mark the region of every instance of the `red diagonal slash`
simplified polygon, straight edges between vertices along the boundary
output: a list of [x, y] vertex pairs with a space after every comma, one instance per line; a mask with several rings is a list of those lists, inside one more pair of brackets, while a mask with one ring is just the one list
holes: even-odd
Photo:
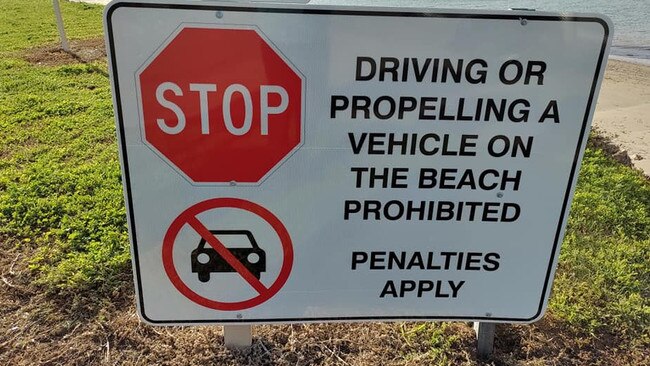
[[262, 294], [268, 291], [265, 285], [254, 276], [211, 232], [194, 216], [193, 216], [186, 221], [199, 235], [209, 243], [212, 248], [216, 250], [219, 255], [234, 269], [259, 293]]

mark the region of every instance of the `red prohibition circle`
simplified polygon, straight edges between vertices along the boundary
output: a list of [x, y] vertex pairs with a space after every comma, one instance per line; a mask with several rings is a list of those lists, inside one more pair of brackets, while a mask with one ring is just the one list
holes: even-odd
[[[282, 222], [272, 213], [260, 205], [246, 200], [235, 198], [214, 198], [196, 204], [183, 211], [171, 224], [163, 240], [162, 257], [164, 268], [172, 283], [179, 292], [192, 301], [200, 305], [217, 310], [234, 311], [247, 309], [258, 305], [268, 300], [278, 292], [286, 282], [292, 269], [293, 259], [293, 251], [292, 242], [289, 234]], [[247, 300], [235, 302], [226, 302], [213, 300], [200, 295], [188, 287], [182, 280], [176, 270], [173, 259], [173, 249], [176, 238], [183, 226], [198, 221], [197, 215], [206, 211], [220, 208], [234, 208], [250, 212], [260, 217], [270, 225], [279, 237], [283, 251], [283, 260], [279, 275], [270, 287], [263, 286], [262, 291], [258, 289], [259, 295]]]

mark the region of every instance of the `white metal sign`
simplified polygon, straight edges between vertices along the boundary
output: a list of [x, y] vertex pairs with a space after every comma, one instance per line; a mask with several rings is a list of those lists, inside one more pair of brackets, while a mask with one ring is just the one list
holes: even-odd
[[612, 24], [601, 16], [519, 12], [482, 12], [423, 9], [303, 6], [193, 2], [112, 2], [106, 9], [106, 30], [140, 317], [154, 324], [429, 319], [484, 320], [498, 322], [530, 322], [542, 316], [547, 303], [572, 196], [610, 44]]

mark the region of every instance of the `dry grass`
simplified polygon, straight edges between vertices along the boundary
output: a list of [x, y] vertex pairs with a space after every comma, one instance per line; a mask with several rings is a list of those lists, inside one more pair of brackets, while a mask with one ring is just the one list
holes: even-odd
[[54, 294], [32, 284], [33, 278], [21, 259], [34, 251], [24, 246], [20, 249], [9, 241], [0, 246], [0, 365], [152, 365], [335, 365], [646, 365], [650, 365], [650, 351], [646, 349], [627, 350], [615, 334], [586, 335], [574, 333], [559, 320], [549, 317], [534, 325], [498, 325], [494, 358], [480, 363], [474, 356], [474, 332], [468, 323], [360, 323], [269, 325], [255, 326], [253, 346], [248, 350], [235, 351], [224, 348], [221, 326], [185, 327], [153, 327], [141, 323], [135, 314], [133, 290], [129, 281], [111, 293], [98, 293]]

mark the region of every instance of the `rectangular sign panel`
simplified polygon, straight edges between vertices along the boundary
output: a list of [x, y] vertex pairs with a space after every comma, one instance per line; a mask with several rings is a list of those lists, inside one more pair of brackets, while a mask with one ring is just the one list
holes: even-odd
[[610, 44], [612, 24], [600, 16], [521, 12], [482, 12], [424, 9], [304, 6], [199, 2], [117, 2], [106, 7], [105, 21], [139, 311], [143, 320], [156, 324], [231, 323], [421, 319], [484, 320], [498, 322], [531, 322], [542, 316], [547, 303], [572, 196]]

